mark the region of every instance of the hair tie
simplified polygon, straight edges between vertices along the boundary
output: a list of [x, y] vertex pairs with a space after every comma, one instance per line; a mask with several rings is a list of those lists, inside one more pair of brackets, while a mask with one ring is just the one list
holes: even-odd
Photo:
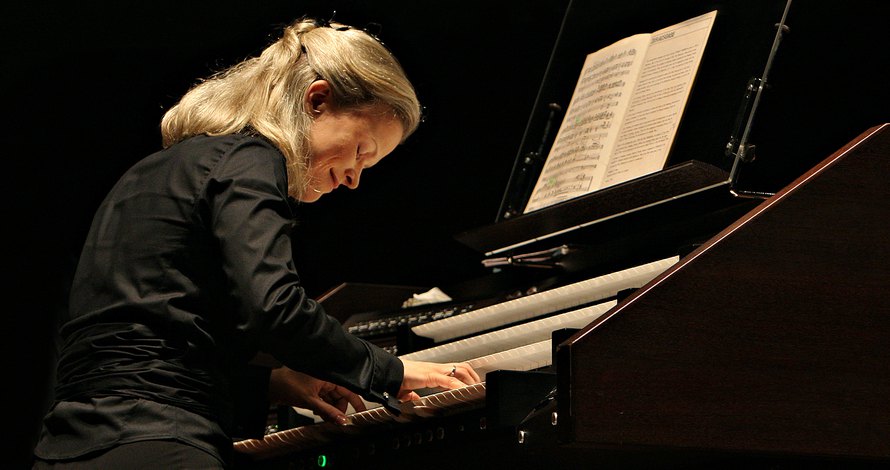
[[341, 26], [335, 28], [331, 26], [331, 23], [334, 22], [334, 18], [336, 15], [336, 10], [334, 10], [329, 20], [314, 19], [313, 21], [316, 27], [323, 27], [330, 28], [334, 29], [338, 31], [345, 31], [351, 29], [349, 26]]

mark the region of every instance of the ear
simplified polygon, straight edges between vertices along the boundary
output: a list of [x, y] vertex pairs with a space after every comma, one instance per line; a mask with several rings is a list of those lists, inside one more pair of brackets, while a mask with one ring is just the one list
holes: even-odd
[[319, 79], [310, 84], [305, 94], [304, 99], [305, 109], [309, 110], [310, 114], [315, 117], [326, 111], [332, 106], [331, 99], [331, 88], [329, 83], [325, 80]]

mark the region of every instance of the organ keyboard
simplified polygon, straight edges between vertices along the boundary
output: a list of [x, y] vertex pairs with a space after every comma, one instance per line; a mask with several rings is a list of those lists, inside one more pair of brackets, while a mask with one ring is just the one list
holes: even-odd
[[399, 356], [403, 359], [444, 363], [453, 362], [468, 362], [479, 374], [483, 382], [460, 389], [417, 391], [423, 396], [418, 400], [403, 404], [399, 417], [378, 404], [366, 402], [367, 410], [348, 414], [349, 425], [344, 427], [326, 423], [316, 423], [267, 434], [263, 439], [242, 440], [235, 443], [235, 451], [261, 458], [268, 458], [318, 447], [337, 439], [369, 433], [384, 424], [406, 423], [419, 419], [431, 418], [485, 405], [485, 379], [490, 372], [499, 370], [522, 371], [540, 370], [552, 365], [552, 332], [563, 329], [580, 329], [618, 304], [614, 297], [621, 291], [640, 287], [678, 261], [680, 257], [670, 257], [515, 299], [435, 320], [412, 328], [415, 332], [431, 337], [439, 345]]
[[458, 389], [443, 391], [425, 396], [411, 402], [403, 403], [401, 407], [401, 414], [397, 415], [382, 407], [375, 407], [364, 411], [352, 413], [348, 416], [349, 421], [348, 425], [337, 425], [329, 423], [320, 423], [302, 426], [269, 434], [262, 439], [251, 439], [234, 442], [234, 448], [236, 452], [267, 458], [288, 454], [314, 448], [338, 439], [348, 438], [359, 433], [368, 433], [383, 425], [393, 423], [407, 423], [415, 419], [440, 416], [444, 413], [453, 413], [475, 406], [483, 401], [485, 396], [485, 383], [480, 383]]
[[678, 261], [679, 257], [671, 257], [538, 293], [468, 312], [461, 315], [434, 321], [413, 327], [412, 331], [417, 335], [430, 338], [437, 342], [441, 342], [519, 321], [616, 296], [622, 290], [640, 287], [673, 264]]

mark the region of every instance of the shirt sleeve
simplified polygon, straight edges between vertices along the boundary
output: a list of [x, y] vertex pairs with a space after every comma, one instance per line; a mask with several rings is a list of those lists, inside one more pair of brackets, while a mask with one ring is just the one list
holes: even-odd
[[219, 244], [223, 269], [228, 280], [237, 333], [245, 341], [270, 354], [290, 368], [345, 387], [370, 400], [394, 407], [403, 376], [403, 365], [399, 359], [368, 342], [347, 333], [336, 319], [327, 315], [319, 304], [308, 297], [300, 282], [294, 263], [290, 234], [294, 219], [287, 199], [284, 157], [268, 143], [259, 139], [250, 139], [235, 146], [212, 170], [205, 189], [209, 218], [206, 223]]

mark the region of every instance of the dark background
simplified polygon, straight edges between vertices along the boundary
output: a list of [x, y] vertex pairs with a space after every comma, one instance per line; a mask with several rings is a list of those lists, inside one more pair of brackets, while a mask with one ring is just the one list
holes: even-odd
[[5, 7], [3, 57], [8, 203], [12, 208], [5, 220], [9, 266], [9, 334], [7, 360], [12, 393], [7, 402], [14, 407], [13, 440], [7, 441], [16, 462], [27, 461], [46, 399], [45, 391], [53, 358], [52, 333], [56, 317], [65, 309], [68, 285], [94, 210], [121, 173], [140, 158], [160, 148], [159, 119], [197, 79], [256, 54], [277, 37], [282, 26], [305, 14], [329, 18], [360, 27], [379, 22], [379, 38], [398, 55], [427, 110], [427, 120], [409, 141], [366, 175], [359, 190], [339, 191], [303, 208], [296, 260], [307, 289], [316, 296], [343, 282], [428, 286], [443, 285], [481, 273], [480, 256], [450, 238], [453, 233], [493, 222], [530, 111], [562, 17], [566, 2], [469, 1], [427, 2], [379, 1], [270, 1], [250, 2], [191, 2], [187, 1], [38, 3]]
[[[566, 9], [568, 1], [323, 1], [195, 2], [168, 1], [35, 4], [4, 7], [3, 83], [7, 208], [4, 224], [6, 235], [8, 340], [4, 342], [11, 396], [6, 401], [13, 409], [11, 453], [15, 462], [27, 461], [44, 406], [53, 358], [53, 331], [56, 318], [65, 308], [68, 284], [93, 213], [103, 196], [125, 169], [160, 146], [158, 127], [161, 116], [197, 79], [258, 53], [277, 36], [280, 27], [307, 13], [358, 26], [380, 23], [379, 38], [396, 53], [415, 85], [429, 117], [413, 137], [364, 177], [358, 191], [341, 190], [303, 208], [296, 246], [298, 266], [308, 290], [316, 296], [343, 282], [441, 287], [485, 275], [481, 255], [453, 240], [455, 234], [494, 222]], [[760, 142], [777, 142], [747, 174], [768, 190], [776, 190], [872, 125], [890, 121], [885, 85], [887, 64], [886, 7], [882, 1], [856, 0], [839, 5], [798, 1], [800, 25], [773, 77], [781, 90], [762, 112]], [[663, 8], [672, 2], [621, 2], [627, 10], [644, 12], [650, 18], [636, 33], [667, 25], [651, 21], [656, 3]], [[599, 34], [611, 25], [608, 15], [596, 19]], [[734, 108], [742, 94], [724, 97]], [[633, 30], [625, 16], [622, 25]], [[741, 33], [738, 42], [751, 40]]]

